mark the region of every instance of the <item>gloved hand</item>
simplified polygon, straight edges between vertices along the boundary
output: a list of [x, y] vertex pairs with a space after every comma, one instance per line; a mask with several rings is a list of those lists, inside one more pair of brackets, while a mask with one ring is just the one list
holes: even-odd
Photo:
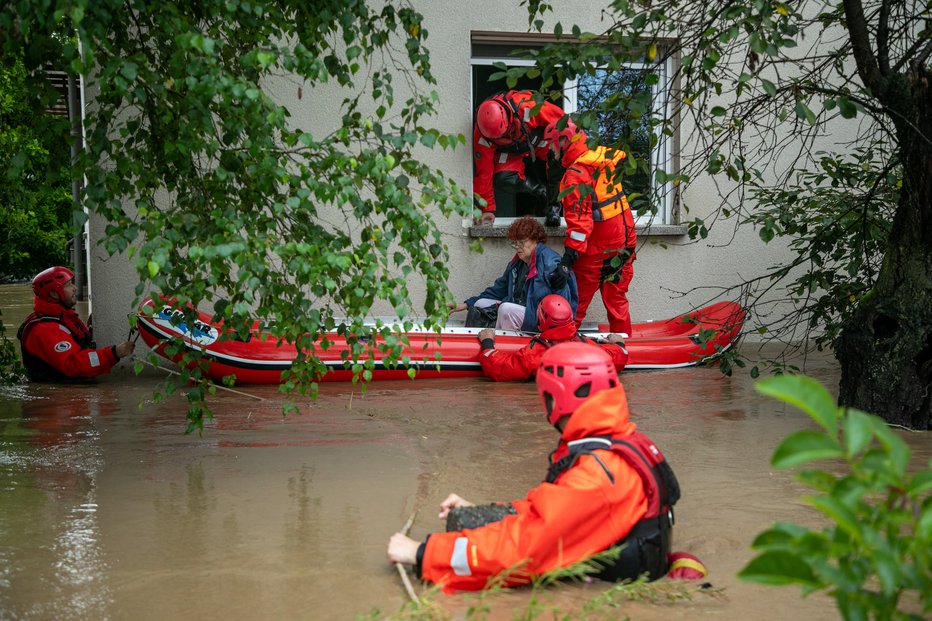
[[549, 204], [545, 211], [545, 226], [552, 227], [556, 227], [560, 225], [562, 209], [561, 203], [558, 202]]
[[526, 192], [532, 196], [536, 202], [546, 203], [548, 196], [547, 187], [543, 184], [530, 181], [526, 181], [525, 186]]
[[552, 291], [560, 290], [565, 286], [568, 281], [568, 277], [569, 271], [567, 267], [561, 263], [556, 268], [548, 277], [548, 283]]
[[571, 269], [573, 265], [578, 259], [578, 253], [575, 249], [569, 248], [565, 248], [563, 256], [560, 263], [570, 269]]

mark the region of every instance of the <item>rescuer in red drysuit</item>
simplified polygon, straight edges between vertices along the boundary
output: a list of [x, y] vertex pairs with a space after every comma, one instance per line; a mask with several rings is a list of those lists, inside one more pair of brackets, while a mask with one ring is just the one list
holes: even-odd
[[[522, 585], [545, 572], [570, 565], [620, 544], [625, 544], [618, 557], [605, 565], [598, 577], [611, 580], [634, 579], [643, 574], [654, 580], [669, 571], [673, 504], [680, 498], [676, 479], [657, 447], [630, 422], [626, 397], [608, 354], [592, 344], [573, 342], [554, 345], [543, 356], [535, 379], [549, 420], [561, 433], [559, 444], [551, 456], [547, 480], [529, 492], [525, 499], [511, 503], [516, 513], [474, 529], [432, 534], [421, 544], [398, 532], [391, 537], [387, 551], [388, 561], [415, 565], [419, 577], [441, 586], [445, 592], [481, 589], [498, 576], [506, 586]], [[440, 518], [445, 518], [453, 508], [472, 505], [454, 493], [441, 503]]]
[[91, 330], [73, 309], [77, 302], [77, 288], [74, 283], [74, 272], [64, 267], [52, 267], [41, 272], [32, 281], [34, 295], [34, 312], [25, 319], [16, 334], [20, 341], [23, 363], [30, 379], [34, 381], [63, 381], [88, 379], [110, 372], [119, 359], [131, 355], [135, 345], [130, 341], [100, 349], [96, 347]]
[[491, 328], [482, 329], [477, 335], [481, 345], [479, 361], [485, 375], [495, 381], [526, 380], [536, 373], [541, 358], [548, 349], [558, 343], [575, 341], [596, 344], [609, 354], [617, 372], [621, 372], [627, 363], [628, 353], [624, 346], [624, 338], [615, 334], [609, 334], [605, 342], [597, 342], [585, 336], [578, 334], [570, 304], [559, 295], [551, 294], [543, 298], [538, 307], [537, 313], [540, 335], [533, 337], [527, 345], [518, 350], [508, 351], [496, 350], [494, 340], [495, 330]]
[[576, 313], [577, 327], [582, 323], [596, 291], [600, 291], [608, 315], [610, 331], [631, 336], [631, 322], [627, 292], [632, 278], [637, 240], [634, 219], [619, 178], [615, 179], [615, 170], [625, 157], [625, 152], [600, 146], [593, 150], [588, 149], [586, 136], [568, 119], [564, 124], [554, 122], [545, 129], [545, 139], [565, 169], [560, 185], [563, 209], [566, 226], [565, 248], [562, 263], [574, 271], [577, 279], [579, 302]]
[[[525, 159], [547, 161], [550, 150], [543, 138], [544, 128], [565, 115], [561, 107], [549, 102], [543, 102], [538, 113], [534, 116], [533, 111], [537, 105], [530, 91], [509, 90], [492, 96], [481, 103], [477, 110], [473, 147], [474, 161], [473, 191], [475, 195], [485, 201], [485, 206], [477, 205], [483, 213], [476, 224], [492, 224], [495, 218], [496, 206], [494, 188], [497, 187], [511, 193], [525, 193], [533, 195], [539, 202], [546, 202], [548, 198], [548, 187], [546, 181], [527, 179], [525, 164]], [[555, 213], [555, 218], [548, 212], [548, 226], [559, 225], [559, 213]]]

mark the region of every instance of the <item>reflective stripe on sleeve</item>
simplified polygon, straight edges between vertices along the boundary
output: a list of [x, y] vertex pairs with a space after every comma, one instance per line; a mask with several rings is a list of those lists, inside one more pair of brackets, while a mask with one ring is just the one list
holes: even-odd
[[582, 232], [578, 231], [570, 231], [570, 239], [575, 241], [584, 242], [586, 239], [586, 234]]
[[478, 140], [478, 143], [482, 146], [487, 147], [491, 147], [492, 145], [493, 144], [483, 137]]
[[506, 162], [508, 158], [508, 154], [502, 151], [499, 155], [499, 163], [504, 163]]
[[70, 335], [72, 333], [71, 332], [68, 328], [61, 324], [58, 324], [58, 328], [62, 331]]
[[471, 576], [472, 574], [468, 562], [467, 552], [468, 544], [468, 538], [464, 537], [460, 537], [455, 540], [453, 552], [450, 561], [450, 565], [456, 575], [463, 576]]
[[96, 351], [89, 351], [88, 355], [91, 367], [100, 367], [100, 362], [99, 357]]

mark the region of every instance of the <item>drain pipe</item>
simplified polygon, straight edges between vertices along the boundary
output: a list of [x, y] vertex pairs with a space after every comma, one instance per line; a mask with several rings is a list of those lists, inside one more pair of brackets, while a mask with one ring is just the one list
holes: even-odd
[[[72, 143], [71, 148], [71, 164], [75, 164], [79, 154], [83, 148], [83, 110], [77, 81], [74, 75], [69, 73], [67, 78], [68, 94], [68, 113], [71, 126]], [[88, 280], [87, 275], [87, 255], [85, 245], [87, 221], [75, 230], [72, 242], [72, 260], [75, 275], [74, 282], [78, 289], [77, 294], [78, 300], [83, 301], [87, 299]], [[82, 209], [81, 197], [82, 179], [74, 179], [72, 185], [72, 194], [73, 208], [75, 212]]]

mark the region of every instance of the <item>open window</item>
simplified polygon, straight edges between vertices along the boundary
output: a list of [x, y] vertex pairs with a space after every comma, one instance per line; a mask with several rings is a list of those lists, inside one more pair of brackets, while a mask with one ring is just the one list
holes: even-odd
[[[672, 139], [662, 132], [651, 129], [645, 118], [630, 119], [614, 114], [599, 114], [598, 125], [601, 141], [607, 144], [618, 138], [623, 130], [630, 132], [629, 141], [638, 156], [649, 162], [649, 170], [636, 172], [624, 181], [625, 192], [639, 194], [644, 198], [634, 203], [656, 207], [656, 216], [646, 215], [641, 219], [656, 224], [676, 224], [672, 183], [656, 183], [654, 171], [658, 169], [673, 173]], [[669, 60], [662, 64], [630, 63], [619, 71], [599, 70], [594, 75], [566, 81], [563, 85], [563, 99], [555, 102], [570, 114], [593, 109], [592, 102], [602, 100], [613, 94], [643, 93], [651, 108], [650, 113], [669, 118], [669, 101], [668, 92], [672, 71]], [[471, 66], [473, 115], [481, 102], [496, 93], [509, 89], [504, 80], [491, 81], [491, 76], [500, 71], [494, 64], [502, 63], [509, 67], [533, 65], [532, 61], [513, 56], [513, 51], [541, 46], [553, 40], [546, 36], [522, 33], [473, 32]], [[529, 196], [496, 193], [496, 224], [506, 226], [515, 218], [527, 215], [542, 216]], [[542, 80], [525, 78], [516, 85], [515, 89], [538, 90]], [[657, 80], [647, 77], [651, 72], [658, 76]], [[527, 165], [544, 166], [544, 161]]]

